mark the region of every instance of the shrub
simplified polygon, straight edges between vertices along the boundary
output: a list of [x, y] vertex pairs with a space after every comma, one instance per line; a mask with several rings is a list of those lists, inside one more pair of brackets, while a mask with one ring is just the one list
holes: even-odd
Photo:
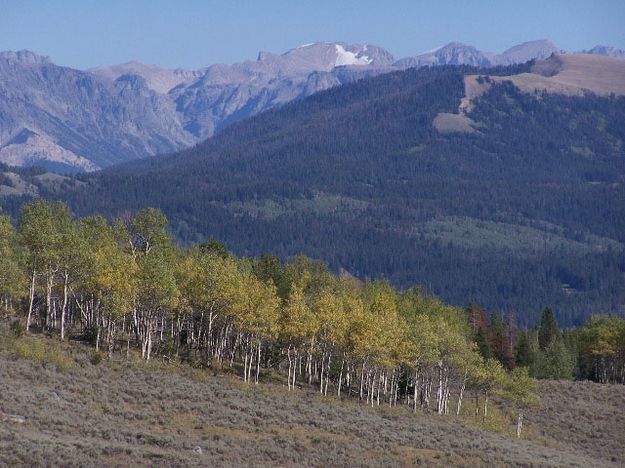
[[95, 345], [97, 337], [97, 327], [93, 326], [92, 327], [86, 328], [83, 333], [83, 337], [82, 335], [83, 340], [93, 345]]
[[43, 365], [50, 364], [61, 370], [67, 370], [73, 368], [75, 364], [72, 359], [68, 357], [61, 347], [59, 343], [53, 342], [46, 344], [41, 340], [30, 337], [22, 337], [24, 338], [11, 340], [10, 348], [17, 357], [37, 362]]
[[71, 369], [75, 367], [75, 363], [71, 358], [66, 355], [66, 353], [59, 348], [54, 346], [50, 346], [46, 351], [46, 356], [44, 359], [44, 363], [53, 365], [62, 370], [67, 370]]
[[15, 338], [19, 338], [23, 336], [26, 330], [25, 326], [18, 320], [15, 320], [11, 323], [10, 328], [11, 332]]
[[21, 340], [17, 341], [17, 340], [13, 342], [13, 350], [18, 357], [39, 362], [42, 362], [44, 357], [45, 351], [40, 342], [29, 343]]
[[102, 353], [101, 353], [97, 351], [93, 351], [90, 358], [90, 363], [93, 365], [97, 365], [101, 363], [103, 359]]

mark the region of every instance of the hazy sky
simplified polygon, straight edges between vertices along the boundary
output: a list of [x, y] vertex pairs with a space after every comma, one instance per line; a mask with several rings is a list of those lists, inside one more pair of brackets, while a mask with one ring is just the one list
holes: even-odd
[[134, 60], [171, 67], [197, 68], [219, 62], [228, 63], [256, 58], [259, 49], [280, 53], [300, 44], [318, 41], [339, 41], [375, 44], [386, 48], [397, 57], [412, 55], [454, 41], [461, 41], [496, 53], [522, 41], [549, 38], [566, 51], [586, 49], [598, 44], [614, 46], [625, 49], [625, 0], [465, 0], [398, 1], [266, 0], [247, 1], [227, 0], [216, 1], [204, 0], [0, 0], [0, 50], [29, 49], [52, 58], [58, 64], [81, 68], [118, 63]]

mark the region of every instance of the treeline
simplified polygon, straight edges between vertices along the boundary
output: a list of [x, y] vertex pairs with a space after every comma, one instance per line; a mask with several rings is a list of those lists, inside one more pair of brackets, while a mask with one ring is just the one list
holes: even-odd
[[[97, 352], [111, 356], [116, 353], [129, 355], [136, 348], [146, 361], [155, 355], [210, 367], [231, 367], [239, 370], [245, 382], [258, 383], [262, 372], [272, 368], [285, 373], [290, 390], [300, 382], [317, 385], [321, 394], [352, 395], [367, 403], [430, 408], [441, 414], [460, 414], [464, 398], [470, 392], [475, 398], [475, 412], [487, 417], [489, 400], [494, 394], [510, 398], [520, 408], [534, 400], [528, 369], [503, 360], [495, 347], [491, 356], [482, 349], [471, 314], [460, 308], [449, 306], [415, 288], [399, 292], [386, 281], [360, 281], [352, 277], [332, 275], [325, 264], [300, 256], [283, 265], [276, 257], [236, 258], [219, 242], [211, 241], [185, 249], [175, 245], [167, 232], [167, 220], [160, 211], [150, 208], [108, 222], [100, 216], [75, 219], [63, 203], [40, 200], [23, 206], [17, 231], [6, 217], [0, 217], [0, 296], [6, 309], [24, 315], [26, 330], [58, 335], [61, 341], [70, 336], [91, 341]], [[591, 346], [588, 351], [605, 376], [622, 375], [623, 354], [596, 354], [599, 350]], [[488, 325], [484, 342], [499, 344], [497, 326]]]
[[467, 315], [471, 329], [473, 340], [483, 358], [496, 358], [507, 370], [518, 366], [527, 368], [531, 377], [539, 379], [587, 379], [603, 383], [625, 383], [625, 319], [611, 316], [592, 316], [585, 326], [560, 331], [553, 311], [548, 307], [543, 310], [539, 323], [531, 330], [519, 330], [514, 315], [510, 313], [505, 319], [495, 312], [489, 317], [483, 309], [474, 304], [467, 306]]

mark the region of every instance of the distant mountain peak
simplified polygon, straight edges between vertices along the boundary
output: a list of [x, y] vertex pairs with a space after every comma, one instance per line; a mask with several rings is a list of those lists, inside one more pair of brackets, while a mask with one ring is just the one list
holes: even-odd
[[526, 62], [533, 59], [545, 59], [553, 53], [558, 53], [562, 52], [557, 46], [547, 39], [538, 39], [540, 40], [528, 41], [514, 46], [499, 54], [479, 50], [474, 46], [457, 41], [453, 41], [415, 56], [403, 58], [395, 62], [395, 66], [401, 68], [442, 65], [466, 65], [486, 67], [498, 65], [506, 65]]
[[440, 47], [425, 52], [416, 56], [408, 57], [399, 60], [394, 63], [395, 66], [402, 69], [414, 67], [444, 65], [458, 65], [489, 66], [491, 63], [490, 57], [492, 54], [482, 52], [473, 46], [456, 41], [452, 41]]
[[104, 67], [98, 67], [87, 70], [87, 72], [105, 77], [112, 80], [117, 80], [124, 76], [131, 75], [135, 75], [143, 78], [149, 88], [161, 94], [165, 94], [172, 89], [182, 83], [187, 83], [193, 81], [201, 76], [205, 70], [200, 70], [196, 71], [180, 69], [172, 70], [156, 65], [147, 64], [134, 60], [120, 64]]
[[541, 40], [528, 41], [514, 46], [508, 49], [498, 56], [501, 64], [523, 63], [532, 60], [542, 60], [547, 58], [554, 53], [562, 53], [563, 51], [552, 42], [546, 39], [539, 39]]
[[448, 43], [439, 48], [440, 51], [440, 49], [451, 48], [467, 48], [476, 49], [475, 47], [458, 41], [452, 41]]
[[351, 66], [363, 66], [374, 65], [380, 67], [390, 66], [394, 60], [393, 56], [386, 50], [381, 47], [367, 44], [350, 44], [343, 42], [314, 42], [300, 45], [279, 55], [263, 51], [259, 52], [257, 61], [291, 70], [297, 69], [308, 73], [318, 71], [331, 71], [334, 67]]
[[609, 46], [597, 45], [591, 49], [583, 52], [592, 55], [597, 55], [616, 58], [625, 58], [625, 50], [619, 49], [613, 46]]
[[0, 58], [11, 61], [18, 62], [24, 64], [45, 64], [52, 63], [51, 59], [47, 56], [43, 56], [36, 53], [32, 51], [24, 49], [25, 50], [13, 51], [6, 51], [0, 52]]
[[503, 52], [504, 54], [512, 50], [529, 47], [529, 46], [540, 47], [545, 47], [558, 48], [551, 40], [547, 39], [535, 39], [537, 40], [526, 41], [515, 45]]
[[268, 51], [260, 51], [258, 52], [257, 61], [261, 62], [269, 60], [272, 58], [276, 57], [276, 54], [273, 53]]

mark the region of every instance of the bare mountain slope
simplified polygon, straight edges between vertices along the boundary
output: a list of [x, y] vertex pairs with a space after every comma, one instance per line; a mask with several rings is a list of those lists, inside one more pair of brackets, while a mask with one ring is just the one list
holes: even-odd
[[219, 64], [197, 71], [171, 70], [135, 62], [81, 71], [55, 65], [49, 59], [27, 51], [0, 53], [0, 143], [0, 162], [21, 166], [39, 164], [56, 170], [75, 171], [89, 171], [121, 162], [180, 149], [211, 136], [218, 130], [238, 120], [315, 92], [385, 70], [395, 60], [388, 52], [378, 47], [331, 43], [318, 43], [295, 48], [281, 55], [261, 52], [257, 60], [228, 65]]
[[504, 77], [491, 76], [488, 83], [480, 79], [477, 75], [466, 76], [466, 82], [467, 98], [472, 99], [482, 94], [489, 86], [489, 82], [495, 82], [510, 81], [522, 91], [529, 93], [537, 91], [543, 91], [560, 94], [581, 96], [588, 91], [598, 95], [605, 96], [612, 94], [619, 95], [625, 95], [625, 61], [610, 57], [584, 54], [564, 54], [562, 55], [554, 55], [546, 60], [537, 62], [533, 67], [530, 73], [523, 73], [516, 75]]
[[178, 69], [172, 70], [161, 67], [157, 65], [150, 65], [135, 61], [131, 61], [123, 64], [115, 65], [108, 67], [99, 67], [87, 70], [92, 73], [109, 79], [114, 80], [123, 75], [137, 75], [144, 78], [149, 88], [161, 94], [166, 93], [173, 88], [181, 84], [187, 84], [196, 80], [204, 74], [206, 70], [188, 70]]
[[144, 79], [135, 75], [124, 75], [113, 81], [92, 74], [55, 65], [46, 59], [27, 52], [0, 54], [0, 160], [18, 165], [50, 163], [58, 169], [90, 170], [160, 152], [170, 151], [192, 143], [193, 139], [183, 131], [173, 103], [169, 100], [158, 96], [147, 87]]
[[434, 121], [435, 128], [442, 133], [451, 133], [455, 132], [470, 133], [475, 131], [474, 123], [467, 115], [473, 107], [473, 101], [481, 96], [486, 92], [496, 83], [511, 82], [521, 91], [527, 93], [543, 92], [574, 96], [582, 96], [586, 93], [593, 93], [600, 96], [619, 95], [625, 95], [625, 61], [613, 57], [587, 54], [555, 54], [544, 60], [540, 60], [533, 65], [531, 72], [507, 76], [466, 75], [464, 79], [465, 87], [465, 96], [461, 101], [458, 113], [440, 113]]

